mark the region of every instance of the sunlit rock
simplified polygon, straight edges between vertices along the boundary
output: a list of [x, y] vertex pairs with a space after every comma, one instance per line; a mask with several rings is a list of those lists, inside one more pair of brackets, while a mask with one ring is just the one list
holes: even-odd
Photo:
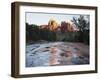
[[55, 20], [51, 19], [50, 19], [48, 23], [49, 28], [51, 31], [55, 31], [58, 27], [58, 24]]

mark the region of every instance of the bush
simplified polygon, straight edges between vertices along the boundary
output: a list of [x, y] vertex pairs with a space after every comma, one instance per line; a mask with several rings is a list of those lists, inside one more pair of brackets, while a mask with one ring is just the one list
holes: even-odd
[[51, 31], [47, 29], [39, 29], [39, 26], [35, 25], [30, 25], [26, 23], [26, 42], [35, 41], [41, 40], [52, 41], [56, 41], [56, 33]]
[[[72, 32], [60, 33], [60, 35], [58, 34], [57, 33], [58, 39], [56, 40], [60, 41], [73, 42], [81, 42], [87, 44], [89, 44], [89, 31], [87, 30], [83, 32], [77, 31], [79, 32]], [[60, 40], [59, 38], [60, 36]]]
[[50, 41], [64, 41], [69, 42], [67, 41], [72, 42], [82, 42], [86, 44], [89, 44], [89, 30], [80, 31], [76, 32], [68, 32], [60, 33], [51, 31], [48, 29], [39, 29], [39, 26], [35, 25], [30, 25], [26, 23], [26, 41], [27, 43], [31, 41], [37, 41], [41, 40]]

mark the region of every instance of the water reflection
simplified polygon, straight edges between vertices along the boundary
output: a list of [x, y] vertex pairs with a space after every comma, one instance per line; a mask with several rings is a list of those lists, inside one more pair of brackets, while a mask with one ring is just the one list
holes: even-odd
[[28, 45], [26, 47], [26, 67], [30, 67], [43, 66], [48, 66], [63, 65], [70, 65], [85, 64], [89, 64], [89, 46], [86, 45], [81, 43], [77, 43], [61, 42], [51, 42], [49, 43], [34, 44]]

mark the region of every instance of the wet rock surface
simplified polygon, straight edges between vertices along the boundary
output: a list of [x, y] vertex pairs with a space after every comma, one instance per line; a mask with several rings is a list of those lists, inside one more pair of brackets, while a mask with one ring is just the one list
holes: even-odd
[[42, 43], [30, 44], [26, 45], [26, 67], [32, 67], [45, 66], [49, 66], [64, 65], [78, 65], [85, 64], [89, 64], [89, 46], [82, 43], [78, 43], [64, 42], [50, 42], [46, 43]]

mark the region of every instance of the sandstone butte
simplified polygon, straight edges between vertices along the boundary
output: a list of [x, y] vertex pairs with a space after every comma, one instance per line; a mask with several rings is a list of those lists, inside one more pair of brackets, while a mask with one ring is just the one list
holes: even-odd
[[69, 32], [74, 32], [78, 31], [78, 30], [75, 25], [74, 23], [69, 20], [70, 21], [62, 21], [61, 24], [59, 24], [55, 21], [57, 20], [50, 19], [48, 22], [48, 24], [42, 25], [40, 25], [40, 29], [49, 29], [51, 31], [56, 31]]

